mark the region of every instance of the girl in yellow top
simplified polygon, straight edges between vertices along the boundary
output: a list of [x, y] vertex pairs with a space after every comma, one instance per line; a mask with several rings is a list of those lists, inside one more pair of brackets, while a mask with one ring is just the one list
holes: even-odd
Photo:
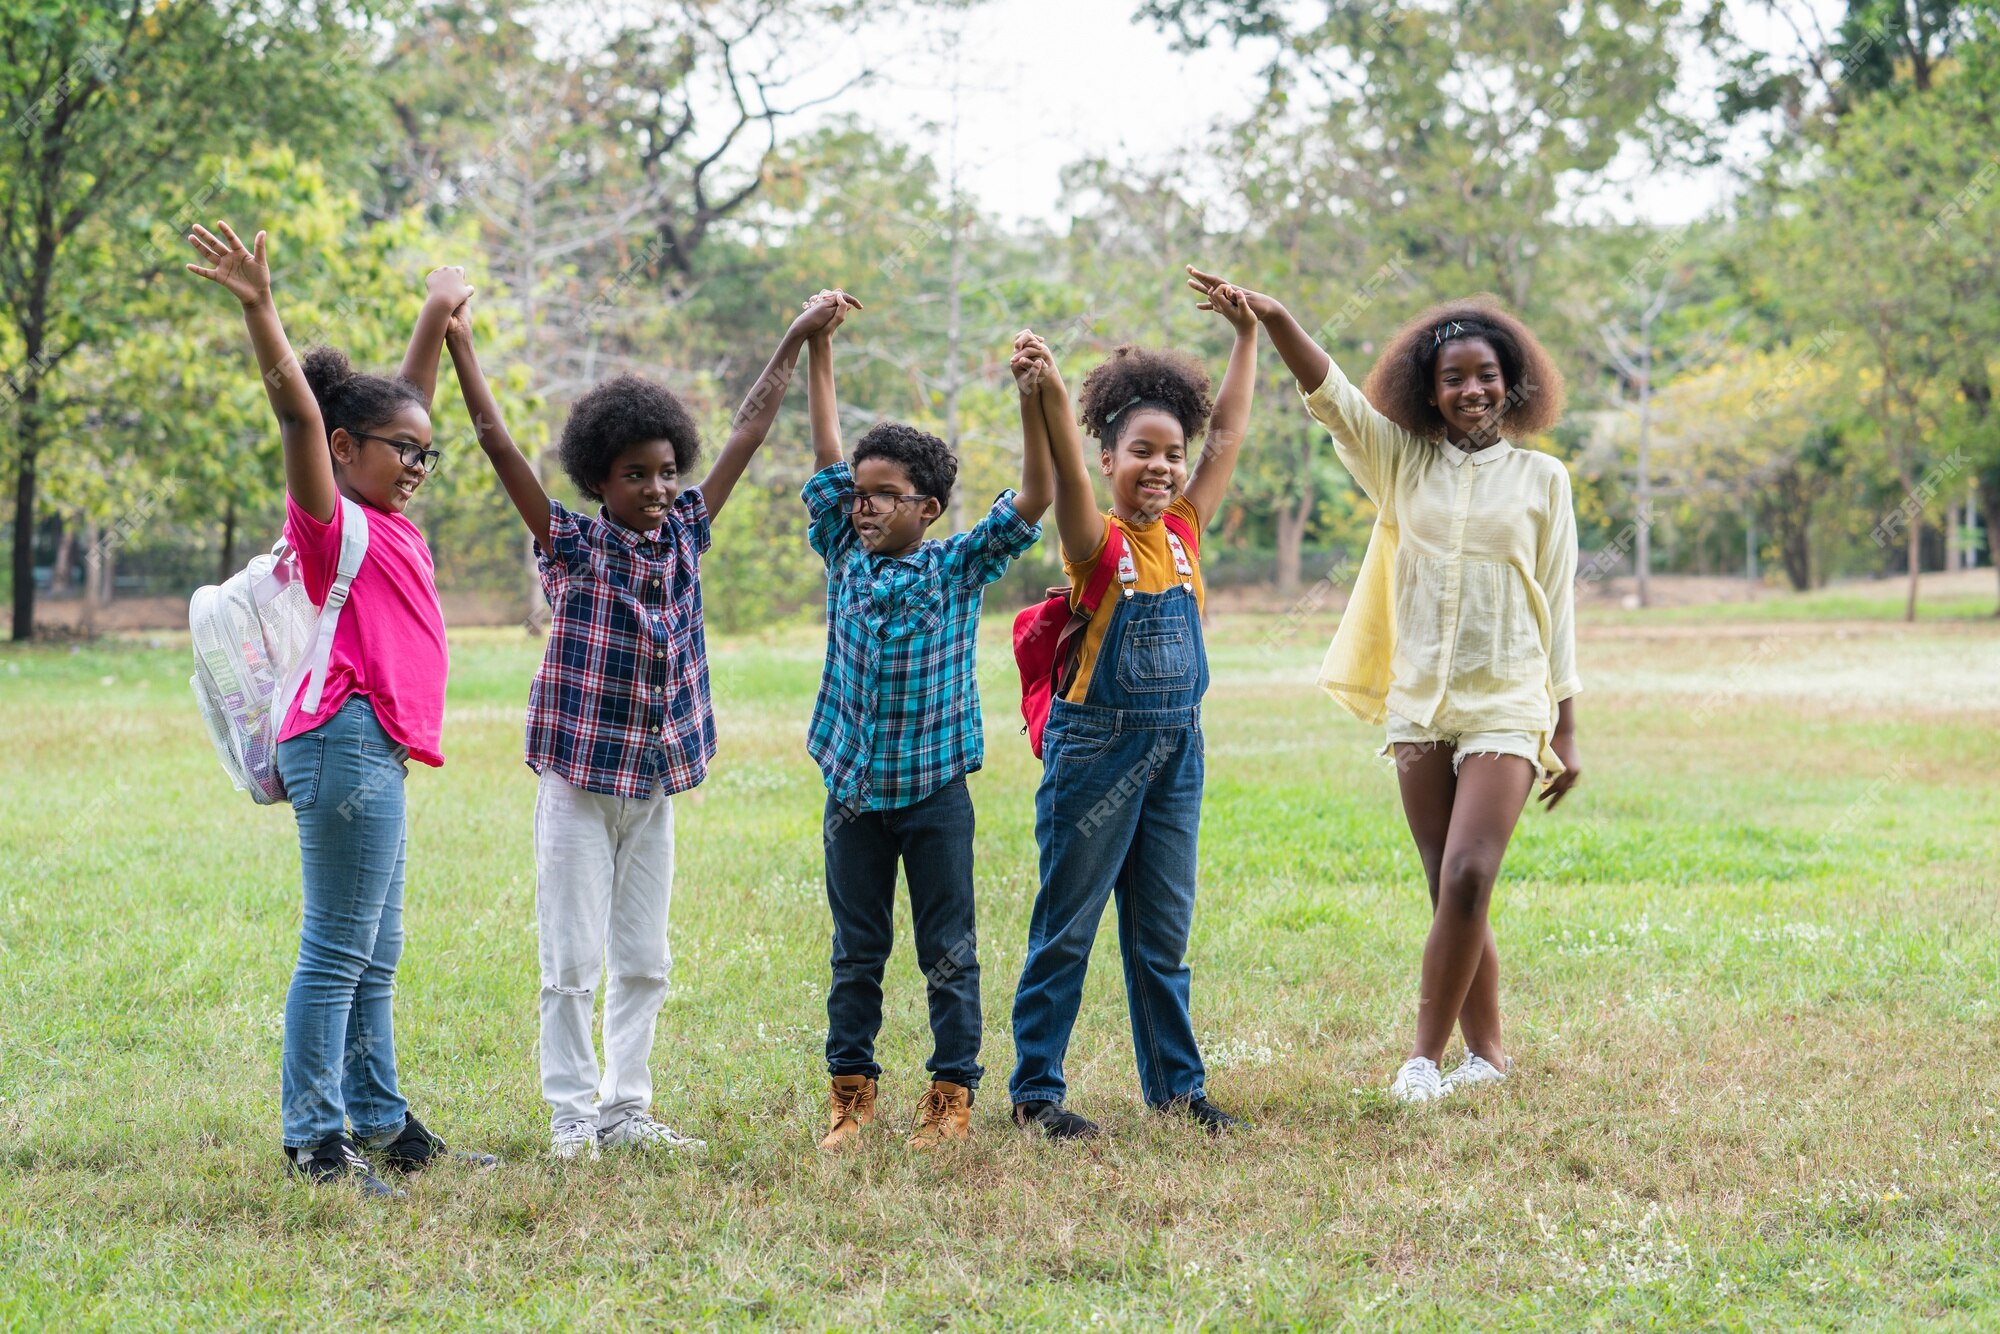
[[[1500, 432], [1531, 436], [1552, 426], [1563, 408], [1562, 378], [1531, 332], [1487, 298], [1435, 306], [1400, 330], [1359, 391], [1280, 303], [1260, 293], [1244, 293], [1317, 419], [1329, 429], [1340, 459], [1378, 509], [1377, 525], [1320, 683], [1365, 721], [1385, 722], [1409, 825], [1424, 867], [1435, 912], [1423, 957], [1416, 1042], [1389, 1090], [1402, 1102], [1426, 1102], [1459, 1088], [1503, 1079], [1510, 1065], [1501, 1039], [1497, 951], [1487, 917], [1491, 894], [1510, 836], [1537, 776], [1551, 809], [1579, 779], [1572, 698], [1581, 689], [1575, 666], [1573, 602], [1577, 540], [1568, 474], [1555, 457], [1515, 448]], [[1466, 1059], [1447, 1075], [1439, 1067], [1455, 1023], [1463, 1033]], [[1197, 286], [1222, 281], [1197, 272]]]

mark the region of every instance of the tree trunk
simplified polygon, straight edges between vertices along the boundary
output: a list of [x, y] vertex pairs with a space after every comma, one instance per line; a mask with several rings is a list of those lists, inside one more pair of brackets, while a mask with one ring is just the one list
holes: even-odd
[[64, 595], [73, 576], [74, 535], [64, 523], [62, 516], [59, 512], [53, 519], [56, 531], [56, 548], [51, 580], [51, 596], [58, 599]]
[[1920, 547], [1923, 524], [1920, 511], [1909, 523], [1906, 530], [1906, 542], [1908, 565], [1908, 588], [1904, 621], [1914, 623], [1916, 616], [1920, 578]]
[[1281, 505], [1276, 512], [1276, 582], [1279, 595], [1288, 600], [1298, 596], [1301, 582], [1302, 542], [1311, 506], [1310, 497], [1292, 504]]
[[227, 503], [224, 517], [217, 583], [223, 583], [234, 573], [236, 566], [237, 517], [235, 501], [232, 497]]
[[[1984, 532], [1988, 556], [1996, 575], [2000, 577], [2000, 463], [1997, 463], [1979, 476], [1979, 491], [1984, 522]], [[1996, 602], [1995, 616], [2000, 618], [2000, 602]]]
[[18, 464], [12, 560], [12, 615], [11, 638], [16, 643], [32, 639], [35, 592], [34, 573], [34, 524], [37, 480], [36, 465], [39, 442], [39, 424], [35, 411], [38, 395], [36, 386], [31, 381], [17, 404], [16, 426]]
[[101, 536], [99, 527], [94, 519], [86, 518], [83, 522], [79, 536], [84, 552], [84, 575], [82, 605], [80, 611], [80, 630], [87, 637], [94, 637], [96, 630], [98, 602], [98, 573], [101, 558], [100, 547]]

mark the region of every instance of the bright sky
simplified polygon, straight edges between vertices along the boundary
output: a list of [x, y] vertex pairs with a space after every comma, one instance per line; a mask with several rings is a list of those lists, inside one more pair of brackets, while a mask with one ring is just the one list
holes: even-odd
[[[1191, 55], [1175, 53], [1165, 33], [1131, 18], [1138, 0], [994, 0], [959, 16], [877, 26], [829, 51], [827, 69], [849, 69], [868, 62], [884, 72], [876, 84], [842, 98], [827, 110], [855, 114], [880, 131], [922, 145], [945, 171], [952, 152], [953, 69], [960, 83], [955, 154], [962, 185], [988, 210], [1009, 221], [1067, 222], [1058, 175], [1066, 164], [1091, 155], [1145, 163], [1206, 143], [1213, 127], [1242, 118], [1259, 95], [1258, 66], [1268, 47], [1235, 48], [1225, 44]], [[1713, 209], [1727, 194], [1727, 173], [1713, 170], [1699, 174], [1642, 176], [1637, 170], [1630, 202], [1607, 200], [1593, 212], [1666, 224], [1682, 223]], [[1760, 2], [1729, 0], [1741, 31], [1760, 44], [1789, 44], [1789, 33]], [[1831, 17], [1839, 0], [1797, 0]], [[944, 34], [954, 28], [961, 34], [955, 62]], [[1701, 77], [1712, 67], [1698, 54], [1689, 73]]]

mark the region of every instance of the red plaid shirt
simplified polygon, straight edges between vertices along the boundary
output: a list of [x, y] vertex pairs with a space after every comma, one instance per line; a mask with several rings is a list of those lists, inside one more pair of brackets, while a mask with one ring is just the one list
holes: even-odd
[[579, 516], [552, 499], [549, 550], [537, 552], [541, 581], [554, 615], [542, 664], [533, 680], [527, 714], [526, 762], [538, 773], [550, 768], [575, 787], [607, 795], [648, 798], [657, 784], [668, 795], [700, 784], [716, 746], [703, 623], [698, 557], [710, 546], [709, 515], [698, 488], [681, 491], [660, 528], [644, 533], [624, 528], [606, 516]]

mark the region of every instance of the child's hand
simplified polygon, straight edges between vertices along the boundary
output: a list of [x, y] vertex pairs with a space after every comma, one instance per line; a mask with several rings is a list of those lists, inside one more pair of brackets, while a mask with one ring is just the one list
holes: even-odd
[[1581, 778], [1581, 766], [1573, 735], [1558, 730], [1550, 739], [1551, 748], [1564, 766], [1564, 772], [1552, 779], [1536, 799], [1546, 802], [1546, 809], [1553, 810]]
[[472, 324], [470, 308], [470, 297], [469, 295], [453, 309], [446, 326], [445, 335], [446, 342], [453, 345], [470, 347], [472, 339]]
[[849, 311], [863, 309], [863, 304], [842, 289], [824, 289], [805, 302], [803, 312], [794, 321], [792, 331], [798, 338], [815, 342], [827, 340], [845, 319]]
[[189, 243], [209, 261], [209, 268], [190, 263], [185, 266], [189, 272], [213, 281], [226, 288], [246, 307], [268, 303], [271, 294], [270, 274], [266, 258], [266, 233], [260, 229], [255, 235], [253, 247], [247, 249], [228, 223], [219, 220], [216, 225], [225, 240], [196, 223], [188, 237]]
[[1203, 272], [1190, 265], [1186, 268], [1189, 286], [1209, 299], [1197, 303], [1197, 309], [1220, 311], [1240, 333], [1257, 323], [1279, 313], [1283, 308], [1274, 298], [1239, 287], [1216, 275]]
[[1039, 393], [1045, 385], [1061, 383], [1053, 354], [1044, 340], [1030, 330], [1023, 329], [1015, 338], [1010, 363], [1010, 370], [1014, 376], [1019, 392], [1024, 396]]
[[456, 312], [474, 293], [475, 289], [467, 282], [463, 266], [440, 266], [426, 276], [427, 301], [438, 303]]

